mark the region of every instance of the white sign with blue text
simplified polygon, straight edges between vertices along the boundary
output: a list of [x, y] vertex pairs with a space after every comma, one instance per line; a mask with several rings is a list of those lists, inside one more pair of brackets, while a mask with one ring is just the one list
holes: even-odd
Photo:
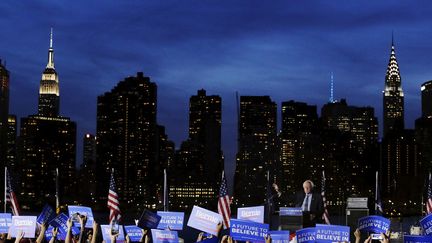
[[238, 208], [237, 211], [237, 217], [238, 219], [247, 220], [259, 223], [264, 223], [264, 206], [257, 206], [253, 207], [248, 207]]
[[188, 221], [187, 226], [191, 227], [210, 234], [217, 236], [219, 232], [218, 231], [218, 224], [223, 222], [222, 221], [222, 216], [219, 214], [206, 209], [202, 208], [198, 206], [194, 206], [191, 213], [190, 217]]

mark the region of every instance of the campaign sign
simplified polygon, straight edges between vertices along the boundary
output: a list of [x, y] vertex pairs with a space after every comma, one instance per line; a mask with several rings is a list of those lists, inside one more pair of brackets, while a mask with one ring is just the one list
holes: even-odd
[[194, 206], [191, 213], [190, 217], [188, 221], [187, 226], [197, 229], [204, 232], [209, 233], [216, 236], [218, 235], [218, 224], [223, 222], [223, 220], [221, 215], [217, 213], [211, 211], [200, 207], [198, 206]]
[[240, 219], [247, 220], [259, 223], [264, 223], [264, 206], [258, 206], [254, 207], [250, 207], [238, 208], [237, 211], [237, 218]]
[[420, 220], [420, 224], [423, 229], [424, 234], [428, 235], [432, 235], [432, 214], [430, 214]]
[[270, 242], [275, 243], [289, 243], [290, 241], [290, 231], [286, 230], [284, 231], [269, 231], [269, 233], [271, 237], [272, 241]]
[[12, 221], [12, 217], [10, 213], [0, 213], [0, 233], [8, 233], [9, 228], [11, 225]]
[[177, 231], [162, 230], [152, 229], [151, 230], [153, 243], [178, 243], [179, 241]]
[[157, 229], [162, 229], [179, 230], [183, 230], [184, 212], [169, 212], [159, 211], [158, 210], [157, 215], [161, 216], [161, 219], [157, 227]]
[[54, 219], [56, 216], [56, 214], [53, 208], [47, 204], [46, 204], [43, 209], [41, 213], [38, 217], [37, 219], [37, 223], [38, 223], [41, 225], [45, 223], [47, 223]]
[[279, 211], [279, 215], [282, 216], [303, 216], [303, 212], [301, 207], [280, 207]]
[[[52, 229], [53, 231], [54, 227], [50, 225], [45, 232], [45, 237], [46, 241], [48, 241], [49, 242], [53, 236]], [[63, 232], [59, 230], [58, 229], [57, 240], [65, 240], [66, 236], [66, 232]]]
[[13, 238], [17, 237], [18, 231], [20, 231], [24, 232], [25, 239], [26, 238], [35, 238], [36, 224], [36, 216], [12, 216], [12, 223], [10, 229], [10, 234]]
[[408, 235], [404, 235], [404, 243], [428, 243], [432, 242], [432, 236], [424, 236]]
[[230, 235], [233, 239], [241, 241], [245, 241], [264, 242], [265, 238], [266, 237], [268, 233], [269, 225], [267, 224], [263, 224], [250, 221], [235, 219], [231, 219], [230, 222]]
[[128, 226], [124, 226], [125, 231], [128, 236], [129, 236], [131, 242], [139, 242], [141, 239], [143, 235], [142, 229], [134, 225], [130, 225]]
[[[74, 214], [85, 215], [87, 216], [87, 221], [85, 227], [86, 228], [92, 228], [93, 222], [94, 220], [92, 210], [90, 207], [78, 206], [68, 206], [69, 217], [72, 217]], [[78, 227], [80, 227], [80, 225], [79, 221], [74, 219], [74, 225]]]
[[[106, 243], [111, 243], [111, 225], [100, 225], [102, 233], [103, 239], [105, 242]], [[117, 238], [116, 242], [120, 243], [124, 243], [125, 241], [125, 237], [124, 233], [123, 228], [120, 224], [119, 227], [119, 234]]]
[[369, 216], [363, 217], [358, 220], [358, 229], [363, 232], [382, 233], [384, 233], [388, 231], [390, 227], [390, 220], [381, 216], [372, 215], [374, 216]]
[[204, 239], [204, 240], [197, 242], [198, 243], [217, 243], [219, 242], [219, 238], [214, 236], [213, 237]]
[[138, 222], [137, 226], [141, 228], [155, 229], [158, 225], [160, 220], [161, 220], [161, 216], [157, 215], [157, 214], [150, 211], [146, 209], [145, 208]]
[[297, 242], [300, 243], [315, 243], [316, 239], [316, 228], [312, 227], [308, 227], [310, 228], [304, 228], [296, 231]]
[[317, 224], [316, 227], [316, 242], [323, 243], [341, 242], [345, 241], [349, 242], [350, 240], [350, 227], [346, 226], [331, 225]]
[[[64, 239], [62, 238], [64, 234], [64, 238], [65, 237], [68, 229], [67, 224], [68, 217], [66, 214], [62, 213], [55, 218], [51, 221], [48, 223], [52, 226], [58, 228], [58, 239]], [[73, 235], [78, 235], [80, 232], [78, 228], [74, 226], [72, 226], [71, 231]]]

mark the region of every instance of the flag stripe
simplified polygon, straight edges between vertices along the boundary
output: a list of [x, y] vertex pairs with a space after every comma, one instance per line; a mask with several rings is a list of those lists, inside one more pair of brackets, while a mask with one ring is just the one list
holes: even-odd
[[116, 190], [116, 187], [114, 177], [114, 171], [112, 171], [110, 180], [110, 184], [108, 194], [108, 200], [107, 205], [110, 210], [109, 219], [110, 225], [114, 219], [119, 220], [121, 219], [121, 212], [119, 206], [120, 204], [118, 199], [118, 195], [115, 190]]
[[8, 171], [6, 168], [6, 184], [7, 182], [6, 189], [6, 201], [10, 203], [11, 205], [12, 214], [15, 216], [19, 216], [20, 213], [18, 201], [13, 189], [10, 176]]
[[323, 201], [324, 208], [324, 212], [322, 218], [326, 224], [330, 224], [330, 217], [328, 212], [326, 200], [325, 193], [325, 183], [326, 179], [325, 178], [325, 174], [323, 170], [322, 174], [321, 189], [321, 194]]
[[218, 202], [218, 213], [222, 216], [223, 220], [223, 224], [224, 228], [229, 228], [230, 226], [230, 218], [231, 214], [230, 205], [230, 199], [227, 190], [227, 184], [226, 180], [225, 175], [226, 174], [222, 173], [222, 180], [221, 182], [219, 195]]

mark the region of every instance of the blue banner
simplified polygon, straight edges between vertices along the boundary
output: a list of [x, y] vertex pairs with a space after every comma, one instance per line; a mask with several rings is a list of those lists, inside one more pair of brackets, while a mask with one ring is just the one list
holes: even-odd
[[289, 243], [290, 241], [290, 231], [284, 230], [286, 231], [269, 231], [269, 233], [271, 237], [272, 241], [270, 242], [275, 243]]
[[11, 225], [12, 221], [12, 217], [10, 213], [0, 213], [0, 233], [8, 233], [9, 228]]
[[48, 223], [56, 217], [56, 213], [52, 207], [47, 204], [46, 204], [43, 209], [40, 215], [39, 215], [37, 219], [37, 223], [41, 224]]
[[308, 228], [301, 229], [296, 231], [297, 242], [300, 243], [315, 243], [316, 239], [316, 228], [312, 227]]
[[254, 207], [250, 207], [238, 208], [237, 211], [237, 217], [238, 219], [247, 220], [259, 223], [264, 223], [264, 206], [258, 206]]
[[303, 212], [301, 207], [280, 207], [279, 210], [279, 215], [284, 216], [303, 216]]
[[35, 238], [36, 224], [36, 216], [12, 216], [12, 223], [10, 227], [10, 234], [14, 239], [17, 235], [18, 231], [20, 231], [24, 232], [25, 238]]
[[[93, 222], [94, 220], [92, 210], [90, 207], [78, 206], [68, 206], [69, 217], [72, 217], [74, 214], [85, 215], [87, 216], [87, 221], [86, 223], [85, 228], [92, 228]], [[80, 227], [80, 224], [78, 220], [74, 219], [74, 225], [78, 227]]]
[[250, 221], [235, 219], [231, 219], [230, 224], [230, 236], [235, 240], [244, 241], [265, 242], [265, 237], [266, 237], [268, 233], [269, 226], [270, 225], [266, 224], [257, 223]]
[[219, 238], [215, 236], [212, 236], [214, 237], [204, 239], [204, 240], [197, 242], [198, 243], [217, 243], [219, 242]]
[[423, 233], [427, 235], [432, 235], [432, 214], [430, 214], [420, 220], [420, 224], [423, 229]]
[[[67, 224], [68, 217], [66, 214], [62, 213], [55, 218], [51, 221], [48, 223], [52, 226], [58, 228], [58, 234], [59, 236], [62, 235], [66, 236], [67, 230], [68, 229]], [[73, 235], [78, 235], [80, 232], [80, 230], [75, 226], [73, 226], [71, 230]]]
[[[100, 225], [101, 228], [103, 239], [105, 242], [106, 243], [111, 243], [111, 239], [110, 235], [111, 231], [111, 225]], [[123, 228], [120, 224], [119, 226], [119, 234], [116, 240], [117, 243], [124, 243], [125, 241], [125, 237], [124, 233]]]
[[431, 243], [432, 241], [432, 236], [420, 236], [408, 235], [404, 235], [404, 243]]
[[126, 233], [129, 237], [131, 242], [139, 242], [143, 236], [143, 234], [142, 229], [134, 225], [130, 225], [128, 226], [124, 226], [125, 231]]
[[323, 243], [342, 242], [346, 241], [349, 242], [350, 240], [350, 227], [346, 226], [331, 225], [317, 224], [316, 227], [316, 242]]
[[368, 232], [377, 233], [383, 233], [387, 232], [390, 228], [390, 220], [381, 216], [377, 216], [375, 215], [373, 216], [369, 216], [363, 217], [358, 220], [358, 228], [361, 232], [365, 232], [370, 233]]
[[183, 230], [184, 212], [169, 212], [159, 211], [158, 210], [157, 215], [161, 216], [161, 219], [157, 227], [157, 229], [162, 229], [179, 230]]
[[222, 216], [219, 214], [203, 208], [196, 206], [194, 206], [188, 221], [187, 226], [191, 227], [210, 234], [217, 236], [218, 234], [218, 224], [222, 222]]
[[161, 220], [161, 216], [157, 215], [157, 214], [150, 211], [146, 209], [145, 208], [138, 222], [137, 226], [141, 228], [153, 229], [157, 228], [158, 225], [160, 220]]
[[177, 231], [161, 230], [153, 229], [151, 230], [153, 243], [179, 243]]

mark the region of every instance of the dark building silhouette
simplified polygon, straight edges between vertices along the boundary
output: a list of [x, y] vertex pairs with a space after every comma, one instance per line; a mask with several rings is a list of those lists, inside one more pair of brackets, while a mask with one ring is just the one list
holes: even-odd
[[[9, 72], [6, 68], [4, 63], [0, 59], [0, 164], [1, 168], [8, 164], [8, 160], [7, 156], [8, 152], [8, 131], [9, 101]], [[4, 174], [4, 169], [0, 173], [2, 177]], [[4, 180], [0, 184], [3, 189]]]
[[21, 175], [21, 206], [25, 209], [34, 209], [39, 208], [46, 203], [52, 203], [54, 206], [55, 198], [55, 189], [56, 167], [59, 171], [60, 204], [65, 204], [72, 203], [75, 192], [75, 168], [76, 146], [76, 123], [70, 120], [70, 118], [59, 116], [59, 89], [58, 76], [55, 70], [53, 57], [54, 53], [52, 42], [52, 33], [51, 31], [50, 45], [48, 53], [48, 63], [42, 75], [39, 92], [39, 105], [38, 114], [29, 116], [21, 119], [19, 143]]
[[421, 85], [421, 90], [422, 116], [415, 121], [415, 126], [416, 140], [418, 148], [418, 158], [422, 173], [420, 173], [424, 178], [427, 174], [432, 168], [432, 81], [428, 81]]
[[201, 89], [194, 95], [190, 97], [189, 108], [189, 138], [181, 144], [180, 148], [176, 153], [175, 160], [176, 167], [172, 184], [175, 189], [171, 189], [170, 195], [172, 206], [181, 209], [185, 209], [190, 208], [194, 205], [199, 205], [211, 209], [216, 209], [216, 204], [214, 199], [217, 198], [218, 188], [223, 168], [223, 158], [221, 148], [221, 100], [220, 96], [214, 95], [208, 96], [205, 90]]
[[270, 171], [270, 184], [274, 181], [275, 170], [278, 156], [276, 142], [277, 136], [276, 132], [277, 128], [277, 104], [271, 100], [269, 96], [240, 96], [239, 139], [239, 150], [237, 156], [237, 161], [235, 175], [235, 194], [234, 196], [237, 206], [252, 205], [259, 205], [265, 203], [267, 196], [267, 187], [269, 184], [267, 177], [267, 171]]
[[16, 171], [17, 169], [17, 119], [15, 115], [9, 115], [8, 120], [8, 124], [7, 143], [6, 164], [8, 168], [12, 171]]
[[[161, 161], [159, 152], [164, 150], [159, 147], [165, 144], [160, 142], [161, 137], [167, 140], [163, 130], [157, 124], [156, 118], [157, 104], [157, 85], [150, 81], [150, 77], [145, 77], [142, 72], [138, 72], [136, 77], [128, 77], [121, 81], [110, 91], [98, 97], [97, 108], [97, 171], [99, 200], [104, 201], [107, 196], [111, 169], [115, 170], [117, 185], [122, 207], [140, 211], [143, 207], [154, 208], [158, 201], [157, 194], [158, 188], [161, 183], [163, 171], [161, 165], [169, 163], [169, 160]], [[172, 143], [165, 143], [172, 147]]]
[[86, 185], [85, 187], [81, 187], [77, 192], [79, 193], [79, 201], [85, 205], [97, 205], [97, 192], [96, 169], [96, 137], [92, 134], [86, 133], [83, 138], [83, 161], [80, 167], [78, 177], [80, 185]]
[[[334, 150], [328, 150], [324, 165], [326, 171], [328, 183], [326, 192], [330, 201], [331, 198], [340, 198], [343, 203], [345, 202], [345, 196], [355, 195], [368, 196], [371, 192], [371, 188], [374, 188], [374, 172], [379, 169], [378, 130], [378, 121], [375, 116], [373, 107], [363, 107], [349, 106], [345, 99], [331, 103], [328, 103], [323, 106], [321, 112], [321, 120], [324, 131], [328, 135], [322, 136], [321, 140], [334, 144]], [[344, 196], [338, 192], [346, 191]], [[332, 166], [327, 166], [328, 162]]]
[[278, 176], [277, 181], [280, 188], [285, 191], [296, 191], [300, 186], [305, 170], [309, 170], [308, 166], [313, 159], [312, 147], [317, 139], [318, 129], [318, 119], [317, 108], [318, 107], [301, 102], [297, 102], [292, 100], [287, 102], [282, 102], [282, 122], [281, 131], [279, 135], [279, 149], [280, 153], [279, 160]]
[[383, 92], [383, 135], [385, 136], [390, 130], [395, 129], [404, 129], [404, 95], [401, 84], [401, 77], [399, 67], [396, 58], [395, 49], [393, 40], [392, 39], [391, 52], [389, 62], [387, 68], [385, 79], [385, 88]]

